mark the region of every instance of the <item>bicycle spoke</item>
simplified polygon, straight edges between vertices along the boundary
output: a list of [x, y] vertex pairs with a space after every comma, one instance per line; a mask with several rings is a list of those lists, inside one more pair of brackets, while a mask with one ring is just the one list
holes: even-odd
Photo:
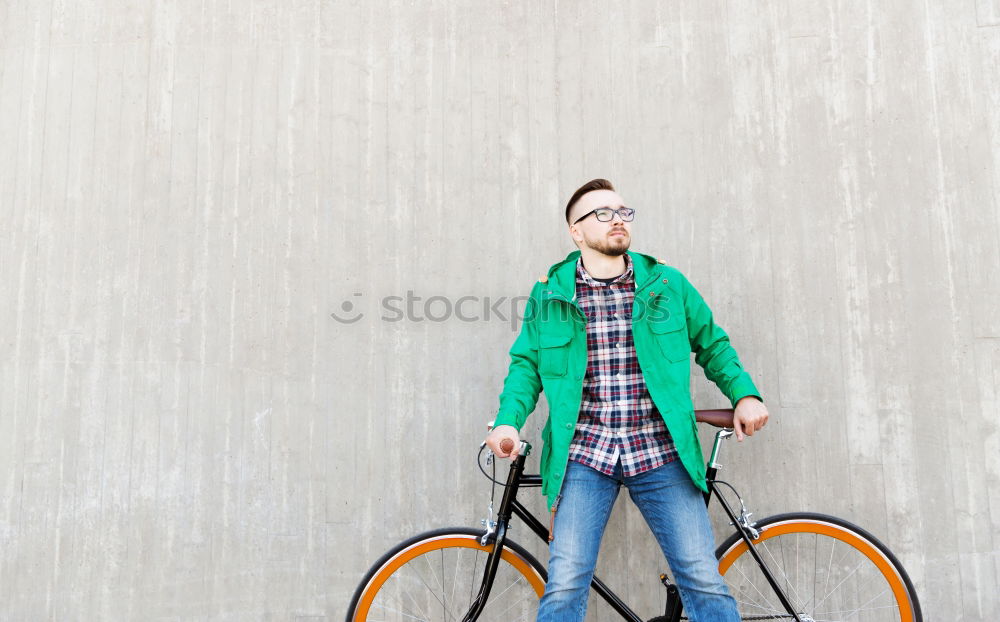
[[[408, 589], [404, 589], [405, 595], [409, 597], [410, 601], [413, 602], [421, 616], [426, 619], [430, 621], [430, 616], [425, 612], [420, 602], [412, 595]], [[418, 575], [418, 579], [429, 589], [432, 589], [425, 583], [420, 575]]]
[[763, 548], [774, 563], [774, 565], [779, 566], [778, 569], [785, 582], [786, 586], [790, 588], [793, 593], [795, 602], [801, 602], [801, 598], [800, 598], [792, 585], [790, 580], [785, 572], [783, 565], [779, 565], [777, 561], [771, 552], [766, 542], [761, 542], [761, 548]]
[[[813, 564], [813, 576], [812, 595], [809, 602], [806, 606], [812, 609], [812, 601], [817, 597], [816, 582], [818, 574], [818, 568], [817, 564], [818, 560], [814, 555]], [[818, 538], [818, 534], [813, 534], [813, 548], [814, 550], [819, 546]]]
[[[417, 609], [421, 617], [416, 619], [429, 619], [429, 617], [424, 611], [416, 599], [401, 581], [397, 583], [401, 598], [402, 596], [409, 597], [409, 599]], [[404, 615], [402, 609], [392, 609], [388, 606], [375, 604], [376, 606], [384, 610], [391, 611], [395, 611]], [[400, 599], [398, 602], [399, 607], [404, 606]]]
[[767, 612], [772, 617], [778, 614], [778, 617], [789, 617], [788, 614], [783, 613], [776, 609], [772, 607], [766, 607], [761, 605], [755, 601], [738, 601], [747, 606], [757, 608], [763, 612]]
[[[422, 556], [421, 558], [424, 562], [427, 568], [430, 572], [430, 575], [434, 577], [435, 583], [437, 584], [437, 588], [443, 594], [444, 590], [442, 581], [438, 578], [431, 561], [428, 556]], [[424, 584], [429, 589], [434, 590], [425, 581]], [[443, 551], [439, 551], [440, 554], [443, 555]], [[421, 581], [423, 581], [422, 576], [421, 577]]]
[[[485, 562], [479, 564], [479, 555], [480, 551], [476, 550], [476, 562], [473, 566], [472, 571], [472, 581], [470, 587], [470, 593], [467, 605], [470, 608], [477, 594], [482, 585], [482, 579], [477, 579], [479, 567], [482, 566], [485, 573]], [[495, 602], [501, 596], [520, 583], [520, 577], [516, 577], [512, 583], [502, 591], [498, 591], [495, 583], [491, 588], [490, 593], [486, 605], [487, 610], [490, 604]], [[494, 578], [494, 582], [500, 576], [498, 571], [498, 576]], [[503, 566], [500, 566], [497, 571], [502, 570]], [[515, 601], [516, 604], [521, 601]]]
[[[790, 590], [790, 581], [785, 570], [788, 566], [786, 560], [786, 548], [783, 544], [783, 542], [779, 542], [780, 548], [780, 553], [782, 561], [779, 567], [783, 579], [785, 584], [785, 593], [788, 594]], [[767, 545], [766, 541], [760, 544], [777, 565], [777, 561]], [[798, 603], [800, 599], [796, 598], [789, 600], [793, 600]]]
[[[830, 556], [826, 574], [826, 579], [823, 590], [826, 595], [830, 593], [828, 589], [829, 583], [832, 576], [833, 561], [836, 545], [831, 543], [830, 550]], [[818, 601], [813, 607], [818, 607], [820, 603]]]
[[[416, 599], [409, 591], [405, 586], [399, 586], [405, 596], [409, 597], [409, 600], [413, 603], [421, 617], [417, 619], [422, 619], [429, 620], [430, 618], [424, 611], [420, 604]], [[402, 607], [402, 601], [398, 604]], [[389, 609], [386, 607], [381, 607], [384, 609]], [[401, 609], [397, 612], [402, 613]]]
[[762, 605], [756, 601], [751, 600], [750, 602], [762, 610], [767, 611], [781, 611], [774, 607], [769, 600], [757, 587], [755, 582], [750, 580], [750, 578], [745, 574], [741, 568], [735, 567], [736, 571], [743, 577], [744, 581], [750, 585], [764, 601], [767, 606]]
[[[454, 601], [456, 589], [459, 583], [458, 578], [459, 574], [459, 570], [462, 565], [458, 562], [462, 556], [461, 552], [457, 552], [456, 556], [458, 559], [454, 565], [455, 567], [455, 572], [452, 583], [451, 592], [451, 600]], [[469, 601], [466, 602], [471, 602], [471, 597]]]
[[496, 593], [491, 596], [491, 600], [499, 599], [501, 596], [517, 585], [521, 582], [519, 576], [506, 588], [500, 592]]
[[[836, 611], [818, 612], [813, 615], [825, 615], [845, 613], [855, 613], [863, 609], [857, 608], [855, 609]], [[889, 609], [898, 610], [898, 606], [894, 605], [884, 605], [884, 606], [864, 608], [864, 611], [889, 610]], [[830, 621], [825, 621], [819, 618], [814, 618], [815, 622], [828, 622]]]
[[[523, 599], [511, 603], [507, 608], [502, 611], [497, 613], [496, 619], [501, 620], [508, 620], [505, 614], [513, 608], [521, 604]], [[516, 584], [520, 583], [520, 579], [518, 578], [509, 586], [497, 595], [497, 599], [498, 598], [511, 589]]]
[[[854, 614], [856, 614], [861, 611], [873, 611], [883, 609], [890, 609], [897, 610], [899, 609], [898, 605], [885, 605], [873, 607], [868, 607], [868, 605], [888, 592], [889, 588], [887, 587], [860, 606], [851, 609], [843, 610], [836, 610], [820, 612], [815, 612], [814, 616], [822, 615], [837, 614], [848, 612]], [[820, 622], [817, 617], [817, 622]]]
[[430, 620], [426, 616], [418, 618], [418, 617], [410, 615], [402, 611], [396, 609], [392, 609], [381, 605], [375, 605], [374, 608], [392, 612], [413, 620], [417, 620], [421, 622], [427, 622]]
[[[812, 574], [813, 572], [812, 583], [812, 589], [809, 593], [809, 598], [807, 599], [800, 597], [799, 602], [803, 610], [808, 610], [810, 605], [816, 596], [815, 589], [815, 566], [813, 563]], [[807, 554], [802, 551], [802, 537], [795, 537], [795, 555], [797, 562]], [[804, 592], [806, 588], [804, 579], [799, 577], [799, 585]], [[803, 568], [802, 572], [808, 572], [808, 568]], [[804, 565], [808, 566], [808, 560]], [[814, 538], [814, 548], [816, 543]]]
[[818, 602], [816, 603], [815, 607], [819, 607], [819, 605], [826, 601], [839, 587], [858, 571], [861, 567], [865, 565], [865, 560], [861, 560], [855, 567], [855, 568], [836, 585], [831, 592]]
[[[449, 611], [441, 598], [439, 598], [435, 592], [434, 588], [427, 584], [427, 583], [423, 578], [421, 574], [417, 576], [427, 589], [428, 591], [442, 606], [443, 611], [445, 612], [446, 618], [450, 615], [454, 618], [455, 616]], [[433, 568], [428, 560], [424, 557], [424, 561], [433, 574]], [[435, 574], [435, 578], [440, 586], [440, 583]], [[443, 588], [441, 588], [442, 594], [443, 592]]]
[[444, 565], [444, 550], [441, 549], [439, 557], [441, 565], [441, 578], [442, 600], [442, 608], [447, 620], [448, 614], [450, 613], [447, 606], [447, 597], [445, 593], [444, 586], [444, 578], [445, 574]]
[[[479, 584], [476, 579], [480, 565], [479, 562], [479, 550], [476, 550], [475, 557], [475, 561], [473, 567], [472, 581], [470, 583], [469, 597], [467, 602], [471, 605], [474, 599], [474, 596], [476, 592], [476, 586]], [[457, 566], [456, 571], [457, 573]]]
[[741, 604], [749, 607], [758, 609], [761, 611], [771, 613], [780, 611], [769, 605], [765, 606], [754, 600], [748, 598], [746, 599], [738, 599], [737, 602]]
[[[798, 598], [799, 607], [801, 611], [808, 611], [812, 609], [812, 604], [816, 597], [816, 578], [818, 574], [818, 570], [816, 564], [816, 557], [812, 555], [812, 587], [808, 600], [800, 596]], [[808, 550], [803, 554], [801, 545], [804, 535], [810, 534], [801, 534], [795, 537], [795, 556], [797, 561], [808, 554]], [[814, 552], [819, 545], [817, 534], [812, 534], [812, 549]], [[803, 579], [799, 577], [799, 585], [804, 588], [803, 583]]]
[[[867, 606], [878, 598], [890, 591], [888, 585], [880, 592], [858, 607], [853, 610], [855, 611], [868, 610], [884, 608], [889, 607], [898, 609], [898, 606], [888, 606], [869, 608]], [[822, 612], [825, 613], [839, 613], [834, 611], [832, 612]]]

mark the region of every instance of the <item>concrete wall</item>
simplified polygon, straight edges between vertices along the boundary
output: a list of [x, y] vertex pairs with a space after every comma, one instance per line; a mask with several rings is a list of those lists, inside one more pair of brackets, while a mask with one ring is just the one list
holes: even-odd
[[[638, 212], [633, 245], [684, 270], [709, 300], [766, 397], [774, 419], [764, 435], [729, 449], [726, 476], [746, 494], [757, 516], [793, 509], [828, 511], [856, 520], [884, 538], [910, 568], [929, 620], [996, 620], [1000, 577], [1000, 269], [1000, 2], [995, 0], [575, 2], [107, 1], [0, 0], [0, 620], [339, 620], [362, 572], [391, 542], [434, 525], [479, 523], [490, 491], [474, 467], [475, 448], [494, 410], [512, 333], [508, 304], [570, 248], [560, 208], [575, 186], [595, 176], [610, 177]], [[648, 616], [662, 605], [655, 573], [664, 567], [633, 507], [618, 505], [599, 568]], [[421, 296], [409, 318], [385, 322], [384, 296]], [[461, 321], [430, 296], [477, 296]], [[724, 405], [722, 397], [701, 378], [694, 385], [700, 406]], [[536, 441], [545, 405], [529, 425]]]

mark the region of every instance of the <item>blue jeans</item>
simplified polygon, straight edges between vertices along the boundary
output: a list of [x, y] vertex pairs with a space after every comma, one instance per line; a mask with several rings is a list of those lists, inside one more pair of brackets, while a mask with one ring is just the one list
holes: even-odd
[[624, 477], [619, 462], [612, 477], [573, 461], [569, 461], [555, 517], [549, 556], [548, 579], [537, 615], [538, 622], [579, 622], [585, 618], [589, 589], [603, 533], [621, 484], [626, 486], [665, 555], [680, 593], [686, 616], [693, 622], [740, 621], [735, 604], [718, 572], [714, 552], [714, 538], [702, 494], [693, 483], [678, 459], [633, 477]]

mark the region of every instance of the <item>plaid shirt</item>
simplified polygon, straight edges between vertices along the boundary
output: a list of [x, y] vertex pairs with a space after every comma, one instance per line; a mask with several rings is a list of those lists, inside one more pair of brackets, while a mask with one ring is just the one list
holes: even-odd
[[582, 260], [578, 260], [576, 284], [577, 302], [587, 319], [586, 327], [588, 362], [584, 380], [580, 413], [569, 452], [570, 459], [598, 470], [611, 476], [619, 459], [625, 476], [634, 476], [676, 459], [677, 453], [664, 422], [652, 401], [640, 370], [634, 346], [631, 326], [635, 284], [631, 260], [625, 255], [626, 271], [608, 284], [595, 280], [584, 269]]

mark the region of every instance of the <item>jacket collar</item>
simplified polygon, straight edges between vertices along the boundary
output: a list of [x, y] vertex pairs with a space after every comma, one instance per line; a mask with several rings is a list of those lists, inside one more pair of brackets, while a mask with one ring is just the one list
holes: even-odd
[[[568, 301], [575, 301], [576, 275], [576, 263], [581, 254], [579, 249], [568, 254], [566, 258], [550, 267], [548, 274], [548, 286], [545, 290], [546, 294], [563, 298]], [[660, 272], [660, 266], [654, 257], [632, 251], [627, 251], [632, 263], [637, 293], [642, 291], [655, 281]]]

